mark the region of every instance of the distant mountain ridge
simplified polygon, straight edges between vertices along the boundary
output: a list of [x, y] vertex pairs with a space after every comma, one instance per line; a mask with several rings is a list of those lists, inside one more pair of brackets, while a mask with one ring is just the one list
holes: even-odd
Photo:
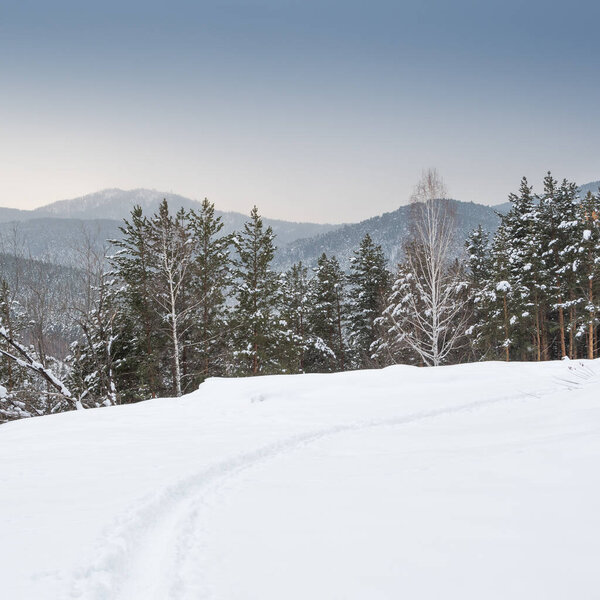
[[[365, 234], [369, 233], [375, 243], [381, 245], [391, 267], [401, 259], [403, 244], [409, 234], [410, 212], [411, 206], [405, 205], [394, 211], [354, 224], [345, 225], [335, 230], [314, 237], [297, 240], [280, 249], [275, 259], [278, 268], [284, 269], [299, 261], [311, 266], [323, 252], [329, 256], [335, 255], [344, 269], [348, 269], [354, 249], [356, 250]], [[455, 220], [457, 244], [453, 250], [455, 255], [459, 256], [463, 249], [464, 241], [469, 233], [479, 225], [489, 232], [494, 232], [500, 223], [500, 217], [497, 208], [475, 203], [450, 200]]]
[[[91, 219], [109, 219], [121, 221], [129, 216], [133, 206], [139, 205], [148, 216], [155, 212], [163, 199], [167, 199], [174, 212], [181, 208], [188, 210], [200, 208], [201, 202], [180, 195], [145, 189], [124, 190], [113, 188], [104, 190], [78, 198], [58, 201], [31, 211], [36, 217]], [[331, 231], [341, 225], [286, 221], [263, 217], [266, 226], [272, 226], [282, 243]], [[231, 211], [227, 212], [216, 210], [217, 215], [223, 219], [224, 231], [228, 233], [240, 229], [248, 218], [247, 214]]]
[[[55, 228], [51, 220], [75, 219], [93, 230], [97, 229], [96, 221], [103, 221], [102, 229], [110, 229], [116, 232], [123, 219], [129, 216], [134, 205], [140, 205], [147, 215], [154, 213], [163, 199], [167, 199], [174, 213], [181, 207], [187, 210], [200, 208], [201, 202], [180, 195], [145, 189], [123, 190], [111, 188], [77, 198], [59, 201], [31, 210], [22, 210], [10, 208], [0, 208], [0, 232], [7, 229], [6, 223], [30, 223], [24, 229], [31, 231], [36, 228]], [[342, 225], [329, 224], [303, 223], [275, 219], [263, 218], [265, 225], [273, 228], [281, 244], [286, 244], [297, 239], [316, 235], [330, 231]], [[227, 212], [216, 210], [216, 214], [223, 219], [225, 233], [230, 233], [243, 227], [248, 215], [233, 211]], [[64, 228], [64, 223], [56, 223], [56, 228], [61, 232]], [[108, 226], [107, 222], [112, 222], [112, 226]]]
[[593, 194], [597, 194], [600, 189], [600, 180], [587, 183], [579, 187], [579, 193], [582, 198], [586, 196], [589, 191]]
[[[120, 236], [119, 228], [123, 219], [129, 216], [132, 207], [137, 204], [149, 215], [155, 212], [163, 198], [167, 199], [174, 213], [181, 207], [189, 210], [199, 208], [200, 202], [179, 195], [144, 189], [126, 190], [111, 188], [77, 198], [59, 201], [31, 210], [23, 210], [0, 207], [0, 252], [14, 253], [19, 252], [31, 257], [66, 265], [76, 265], [81, 256], [82, 249], [88, 245], [98, 250], [107, 247], [106, 240]], [[376, 243], [381, 244], [391, 267], [400, 259], [402, 245], [408, 233], [409, 205], [402, 205], [397, 210], [351, 224], [328, 224], [300, 223], [264, 218], [265, 225], [274, 227], [277, 249], [274, 266], [283, 270], [299, 260], [312, 266], [322, 253], [337, 256], [344, 268], [348, 267], [351, 256], [366, 233], [370, 233]], [[461, 254], [463, 241], [469, 232], [480, 224], [492, 234], [500, 222], [499, 214], [505, 213], [510, 207], [510, 202], [495, 206], [452, 200], [455, 210], [458, 236], [455, 254]], [[240, 230], [249, 217], [243, 213], [216, 211], [223, 218], [225, 234]], [[600, 185], [600, 180], [581, 185], [580, 192], [583, 197], [589, 191], [596, 193]]]
[[[299, 261], [311, 266], [322, 253], [336, 256], [344, 269], [348, 268], [354, 251], [366, 233], [370, 234], [374, 242], [382, 246], [391, 268], [402, 258], [402, 246], [408, 235], [409, 205], [404, 205], [394, 211], [354, 224], [345, 225], [335, 230], [312, 237], [291, 242], [281, 249], [275, 258], [278, 268], [284, 269]], [[451, 200], [454, 207], [457, 233], [454, 254], [459, 257], [463, 250], [463, 245], [469, 233], [479, 225], [492, 235], [500, 223], [501, 216], [510, 210], [511, 203], [507, 202], [494, 206]], [[600, 181], [595, 181], [579, 186], [580, 197], [584, 197], [588, 192], [597, 193], [600, 187]]]

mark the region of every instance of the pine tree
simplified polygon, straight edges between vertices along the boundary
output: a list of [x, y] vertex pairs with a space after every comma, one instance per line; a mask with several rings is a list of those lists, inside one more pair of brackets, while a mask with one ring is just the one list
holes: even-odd
[[578, 297], [578, 288], [580, 257], [578, 256], [584, 228], [584, 222], [580, 218], [580, 202], [577, 185], [564, 179], [561, 184], [558, 196], [559, 210], [564, 217], [559, 226], [560, 236], [560, 243], [559, 254], [561, 263], [556, 272], [562, 283], [564, 300], [563, 305], [567, 323], [566, 335], [568, 342], [568, 355], [572, 360], [578, 357], [576, 336], [579, 317], [578, 313], [584, 302], [584, 297]]
[[471, 304], [472, 320], [467, 332], [471, 340], [470, 346], [472, 360], [481, 360], [491, 354], [494, 343], [495, 333], [490, 323], [490, 315], [492, 310], [491, 301], [494, 295], [491, 291], [492, 262], [489, 235], [480, 224], [468, 237], [465, 245], [467, 254], [467, 259], [469, 299]]
[[322, 372], [343, 371], [347, 367], [345, 331], [346, 310], [345, 289], [345, 277], [336, 257], [328, 258], [324, 252], [318, 260], [314, 276], [311, 282], [310, 299], [309, 326], [312, 338], [310, 347], [307, 351], [305, 357], [305, 364], [307, 372]]
[[374, 244], [368, 232], [361, 242], [360, 246], [351, 260], [350, 274], [347, 279], [351, 286], [350, 299], [348, 306], [348, 335], [350, 348], [354, 358], [354, 363], [357, 368], [366, 368], [380, 365], [379, 361], [373, 357], [374, 345], [380, 334], [377, 319], [382, 315], [390, 281], [390, 275], [386, 267], [386, 260], [381, 246]]
[[544, 250], [542, 254], [548, 269], [548, 289], [551, 308], [558, 312], [558, 348], [559, 356], [575, 356], [574, 336], [576, 325], [576, 301], [574, 295], [576, 277], [573, 270], [576, 253], [573, 241], [580, 238], [581, 224], [578, 219], [578, 201], [576, 185], [565, 180], [559, 185], [549, 172], [544, 179], [544, 193], [540, 200], [540, 217], [544, 224], [544, 230], [541, 243]]
[[221, 217], [216, 217], [214, 205], [205, 198], [199, 212], [190, 211], [190, 226], [195, 239], [196, 253], [193, 266], [192, 289], [194, 305], [194, 325], [190, 334], [193, 339], [193, 345], [198, 362], [194, 384], [209, 376], [223, 374], [226, 369], [226, 357], [229, 325], [226, 297], [232, 283], [229, 252], [231, 236], [219, 235], [224, 225]]
[[581, 324], [579, 328], [579, 336], [586, 339], [584, 353], [587, 358], [592, 359], [596, 356], [598, 347], [597, 334], [600, 312], [600, 189], [596, 196], [589, 191], [579, 208], [579, 221], [582, 225], [581, 236], [579, 241], [578, 260], [580, 265], [578, 281], [579, 285], [578, 295], [583, 301]]
[[496, 330], [496, 347], [506, 362], [511, 360], [511, 350], [514, 344], [514, 338], [516, 318], [513, 311], [513, 301], [517, 297], [510, 280], [511, 272], [509, 258], [509, 243], [508, 230], [501, 225], [495, 234], [492, 245], [492, 259], [494, 266], [490, 283], [490, 323], [494, 325]]
[[262, 219], [256, 207], [251, 210], [250, 220], [245, 223], [243, 231], [233, 237], [233, 243], [238, 255], [234, 263], [235, 287], [237, 302], [232, 315], [232, 326], [234, 349], [234, 369], [236, 373], [244, 375], [254, 375], [279, 372], [280, 364], [280, 352], [286, 341], [285, 326], [280, 319], [281, 294], [278, 275], [270, 269], [275, 252], [274, 235], [271, 227], [264, 228]]
[[[379, 362], [387, 365], [400, 364], [419, 364], [420, 359], [406, 342], [406, 338], [408, 334], [408, 320], [415, 306], [416, 298], [416, 291], [413, 281], [414, 277], [404, 261], [397, 265], [390, 291], [386, 299], [386, 305], [381, 316], [376, 323], [381, 331], [374, 348], [374, 354]], [[418, 332], [413, 332], [415, 336]]]
[[[523, 177], [518, 194], [512, 194], [508, 197], [512, 205], [510, 211], [503, 216], [501, 226], [503, 242], [502, 252], [505, 253], [504, 280], [510, 285], [510, 299], [509, 308], [512, 332], [511, 341], [514, 351], [519, 353], [517, 357], [524, 360], [535, 355], [540, 361], [542, 348], [541, 322], [544, 314], [543, 301], [545, 296], [546, 282], [545, 263], [539, 252], [540, 235], [538, 230], [539, 216], [532, 189]], [[505, 300], [509, 298], [505, 290], [499, 290]]]
[[162, 384], [159, 350], [165, 343], [154, 299], [153, 284], [156, 272], [155, 259], [149, 246], [150, 223], [144, 215], [140, 206], [135, 206], [132, 211], [130, 220], [125, 219], [124, 224], [120, 229], [122, 238], [110, 241], [117, 250], [115, 254], [109, 258], [113, 274], [117, 279], [118, 291], [123, 319], [129, 322], [131, 327], [131, 368], [135, 372], [138, 382], [137, 386], [140, 397], [149, 396], [154, 397], [167, 391]]
[[511, 209], [503, 218], [493, 239], [489, 281], [482, 288], [487, 291], [479, 296], [487, 299], [487, 307], [479, 321], [490, 323], [492, 347], [502, 350], [505, 360], [544, 360], [566, 356], [573, 358], [582, 355], [591, 356], [595, 354], [597, 286], [596, 259], [598, 248], [595, 235], [597, 213], [595, 196], [591, 195], [583, 201], [579, 201], [577, 185], [564, 179], [560, 185], [549, 172], [544, 179], [544, 192], [536, 199], [525, 177], [521, 183], [519, 193], [510, 195]]
[[313, 339], [309, 331], [308, 316], [310, 307], [308, 269], [301, 262], [293, 265], [284, 275], [282, 283], [282, 308], [281, 315], [287, 326], [287, 333], [289, 344], [289, 350], [286, 371], [294, 373], [305, 372], [305, 354], [313, 344]]

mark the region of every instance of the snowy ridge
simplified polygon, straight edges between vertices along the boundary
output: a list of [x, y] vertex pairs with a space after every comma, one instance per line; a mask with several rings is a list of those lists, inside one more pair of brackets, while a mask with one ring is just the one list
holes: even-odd
[[[323, 375], [258, 377], [249, 379], [211, 379], [188, 397], [65, 414], [13, 423], [0, 428], [0, 452], [8, 457], [17, 444], [24, 450], [0, 467], [0, 514], [12, 516], [1, 525], [12, 545], [0, 547], [0, 575], [10, 598], [161, 599], [224, 598], [389, 598], [407, 590], [411, 598], [435, 598], [434, 583], [421, 572], [423, 565], [435, 565], [440, 552], [453, 548], [446, 567], [440, 564], [437, 582], [450, 598], [478, 598], [497, 565], [512, 573], [488, 598], [560, 597], [565, 584], [573, 585], [561, 568], [549, 569], [545, 580], [536, 579], [536, 554], [530, 555], [527, 575], [511, 557], [539, 544], [541, 566], [558, 559], [544, 551], [545, 510], [568, 509], [571, 490], [579, 501], [564, 533], [559, 522], [557, 535], [575, 535], [576, 549], [579, 599], [596, 572], [588, 568], [600, 551], [571, 520], [587, 522], [593, 531], [600, 484], [587, 468], [600, 457], [598, 392], [600, 384], [600, 361], [564, 361], [553, 363], [482, 363], [432, 369], [398, 366], [382, 370]], [[452, 579], [494, 547], [498, 553], [465, 588]], [[534, 517], [530, 511], [542, 493], [550, 505]], [[576, 460], [589, 475], [585, 481], [570, 461]], [[516, 579], [521, 581], [521, 593], [509, 588]]]

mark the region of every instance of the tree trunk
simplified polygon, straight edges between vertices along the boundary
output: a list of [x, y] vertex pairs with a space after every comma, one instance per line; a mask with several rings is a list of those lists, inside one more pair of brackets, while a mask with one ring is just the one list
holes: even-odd
[[542, 310], [541, 320], [542, 352], [542, 360], [546, 361], [550, 359], [549, 354], [549, 347], [547, 331], [545, 324], [545, 314]]
[[180, 354], [176, 311], [175, 304], [175, 294], [172, 281], [169, 284], [171, 308], [170, 314], [171, 320], [171, 333], [173, 346], [174, 364], [175, 386], [176, 396], [178, 397], [182, 396], [181, 377]]
[[573, 304], [574, 296], [571, 291], [570, 323], [569, 334], [569, 356], [571, 360], [577, 359], [577, 350], [575, 334], [576, 332], [576, 311], [574, 303]]
[[147, 265], [145, 247], [143, 244], [140, 248], [140, 255], [142, 274], [143, 311], [143, 318], [145, 338], [147, 356], [151, 363], [148, 375], [150, 390], [152, 398], [156, 398], [157, 392], [155, 380], [153, 360], [152, 333], [151, 319], [149, 303], [150, 294], [148, 289]]
[[342, 326], [341, 319], [341, 306], [339, 294], [336, 296], [337, 306], [337, 329], [339, 344], [339, 350], [340, 370], [344, 372], [345, 364], [343, 348]]
[[541, 343], [540, 320], [540, 308], [536, 298], [536, 331], [535, 335], [536, 353], [536, 359], [538, 362], [541, 361]]
[[506, 362], [509, 362], [509, 339], [508, 316], [508, 311], [507, 298], [505, 293], [503, 299], [504, 314], [504, 318], [505, 340], [505, 358]]
[[559, 307], [558, 306], [559, 322], [559, 333], [561, 353], [561, 358], [567, 356], [565, 334], [565, 327], [564, 310], [562, 304], [562, 296], [559, 295], [558, 301]]
[[[595, 310], [592, 308], [590, 315], [589, 321], [588, 338], [588, 358], [593, 360], [594, 356], [594, 349], [595, 327]], [[590, 276], [588, 286], [588, 297], [591, 308], [592, 307], [594, 306], [593, 283], [593, 278]]]

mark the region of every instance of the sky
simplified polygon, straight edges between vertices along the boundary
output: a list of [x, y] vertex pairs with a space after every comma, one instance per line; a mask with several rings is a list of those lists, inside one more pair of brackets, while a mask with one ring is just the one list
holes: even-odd
[[200, 199], [207, 196], [220, 209], [248, 212], [255, 203], [267, 217], [316, 222], [355, 222], [405, 205], [424, 168], [438, 168], [453, 198], [489, 204], [504, 202], [525, 174], [538, 188], [546, 171], [582, 183], [600, 179], [600, 45], [598, 41], [599, 5], [595, 2], [435, 0], [395, 1], [321, 0], [127, 1], [1, 0], [0, 15], [0, 206], [30, 208], [108, 188], [150, 188]]

